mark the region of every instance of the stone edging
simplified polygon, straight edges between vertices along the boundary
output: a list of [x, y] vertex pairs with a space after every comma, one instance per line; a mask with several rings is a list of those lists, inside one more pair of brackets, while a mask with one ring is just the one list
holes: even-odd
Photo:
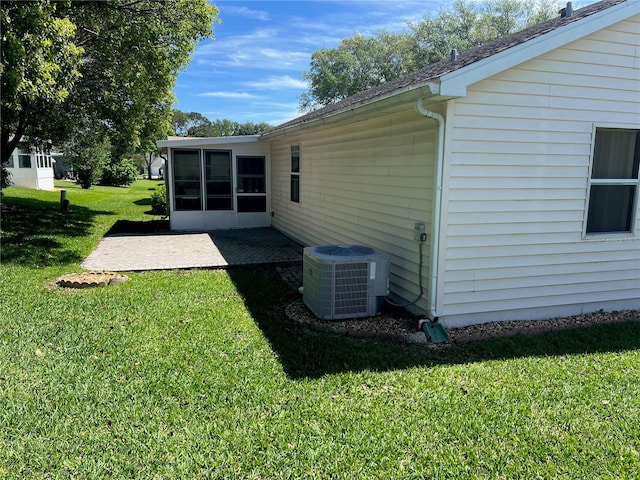
[[56, 284], [62, 287], [69, 288], [84, 288], [101, 287], [123, 283], [130, 278], [124, 275], [113, 272], [84, 272], [80, 273], [73, 273], [62, 276], [56, 279]]

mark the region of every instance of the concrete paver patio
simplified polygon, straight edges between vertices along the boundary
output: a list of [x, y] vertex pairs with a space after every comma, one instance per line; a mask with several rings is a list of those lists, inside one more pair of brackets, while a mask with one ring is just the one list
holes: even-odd
[[282, 265], [301, 263], [303, 246], [271, 228], [258, 228], [256, 229], [224, 230], [201, 233], [183, 233], [120, 235], [107, 236], [102, 239], [96, 248], [81, 265], [84, 270], [111, 271], [133, 271], [199, 268], [225, 268], [233, 266], [269, 264]]

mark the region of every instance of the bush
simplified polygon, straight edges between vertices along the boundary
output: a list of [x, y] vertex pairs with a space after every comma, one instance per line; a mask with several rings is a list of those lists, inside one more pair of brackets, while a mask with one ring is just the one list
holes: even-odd
[[92, 185], [96, 183], [101, 173], [101, 170], [99, 166], [84, 166], [80, 167], [75, 167], [76, 174], [77, 178], [77, 183], [84, 189], [89, 189]]
[[132, 159], [124, 159], [120, 160], [113, 160], [107, 163], [107, 164], [103, 169], [102, 177], [100, 182], [102, 185], [115, 186], [129, 186], [134, 182], [137, 176], [137, 168]]
[[72, 139], [63, 146], [63, 150], [65, 154], [65, 159], [72, 165], [77, 178], [77, 182], [83, 189], [87, 189], [98, 180], [108, 159], [109, 146], [108, 141], [91, 130], [82, 130], [77, 132]]
[[11, 173], [9, 172], [4, 164], [0, 165], [0, 189], [3, 189], [11, 185]]
[[161, 186], [158, 190], [154, 191], [151, 198], [152, 213], [158, 215], [167, 215], [167, 194], [165, 186]]

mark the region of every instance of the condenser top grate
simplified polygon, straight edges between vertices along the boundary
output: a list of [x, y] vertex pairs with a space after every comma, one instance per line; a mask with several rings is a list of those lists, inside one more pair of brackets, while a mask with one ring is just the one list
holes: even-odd
[[316, 247], [316, 252], [323, 255], [338, 256], [346, 257], [370, 255], [375, 253], [374, 249], [370, 247], [358, 245], [325, 245]]

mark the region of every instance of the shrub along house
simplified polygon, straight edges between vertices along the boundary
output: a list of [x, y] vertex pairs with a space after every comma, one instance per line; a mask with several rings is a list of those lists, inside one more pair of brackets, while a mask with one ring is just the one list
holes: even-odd
[[[168, 179], [172, 229], [213, 229], [270, 225], [306, 245], [339, 244], [366, 244], [391, 255], [391, 297], [401, 301], [418, 299], [411, 308], [451, 327], [504, 319], [540, 319], [592, 311], [640, 308], [640, 229], [639, 216], [640, 108], [640, 1], [606, 0], [572, 12], [569, 4], [562, 17], [536, 26], [308, 114], [253, 137], [192, 139], [158, 142], [169, 149]], [[426, 234], [419, 240], [423, 224]]]

